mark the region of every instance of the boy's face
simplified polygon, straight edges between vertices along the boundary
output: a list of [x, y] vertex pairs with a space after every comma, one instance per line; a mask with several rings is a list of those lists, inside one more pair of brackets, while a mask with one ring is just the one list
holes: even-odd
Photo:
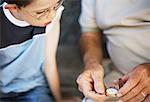
[[33, 2], [32, 2], [28, 5], [25, 7], [17, 8], [17, 10], [21, 18], [26, 21], [30, 24], [36, 26], [45, 26], [50, 23], [55, 16], [56, 12], [56, 11], [61, 5], [63, 1], [64, 0], [33, 0]]

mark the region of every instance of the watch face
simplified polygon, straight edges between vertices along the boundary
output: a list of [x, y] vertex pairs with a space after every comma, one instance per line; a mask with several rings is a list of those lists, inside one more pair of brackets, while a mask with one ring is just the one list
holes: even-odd
[[116, 96], [118, 92], [118, 89], [114, 88], [109, 88], [106, 90], [106, 94], [109, 98], [106, 100], [104, 101], [107, 102], [117, 102], [118, 101], [118, 97]]
[[109, 96], [116, 96], [116, 95], [118, 92], [119, 91], [115, 88], [109, 88], [106, 90], [106, 94]]

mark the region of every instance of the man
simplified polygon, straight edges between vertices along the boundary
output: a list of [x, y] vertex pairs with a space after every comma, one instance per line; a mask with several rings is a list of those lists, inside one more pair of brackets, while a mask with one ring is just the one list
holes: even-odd
[[[107, 45], [108, 51], [112, 61], [120, 72], [124, 74], [122, 78], [125, 83], [123, 87], [119, 91], [118, 95], [120, 102], [150, 102], [150, 84], [149, 86], [150, 80], [150, 0], [92, 0], [82, 0], [82, 11], [80, 19], [80, 23], [82, 28], [83, 33], [81, 37], [81, 47], [83, 54], [83, 58], [85, 66], [84, 72], [78, 76], [77, 82], [79, 86], [79, 90], [86, 96], [84, 97], [90, 98], [96, 101], [104, 101], [106, 98], [105, 92], [105, 88], [103, 82], [104, 74], [104, 70], [102, 64], [102, 48], [101, 43], [102, 33], [105, 34], [108, 40]], [[118, 80], [113, 81], [117, 84]]]

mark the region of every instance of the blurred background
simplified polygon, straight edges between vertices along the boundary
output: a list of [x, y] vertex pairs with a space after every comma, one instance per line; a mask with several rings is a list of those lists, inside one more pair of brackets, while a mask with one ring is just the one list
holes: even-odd
[[64, 97], [67, 98], [80, 97], [81, 99], [82, 95], [78, 90], [76, 83], [76, 79], [79, 74], [83, 69], [83, 64], [80, 55], [79, 47], [78, 44], [80, 36], [80, 27], [78, 22], [78, 18], [80, 14], [81, 10], [80, 8], [81, 8], [80, 0], [65, 0], [63, 6], [64, 4], [65, 9], [63, 12], [62, 18], [61, 21], [61, 33], [59, 45], [57, 55], [57, 59], [60, 76], [61, 84], [62, 88], [61, 89]]

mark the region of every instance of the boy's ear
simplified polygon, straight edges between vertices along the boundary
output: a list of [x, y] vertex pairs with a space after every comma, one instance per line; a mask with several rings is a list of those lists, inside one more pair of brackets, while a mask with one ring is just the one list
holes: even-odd
[[17, 10], [17, 6], [14, 4], [7, 4], [7, 6], [6, 4], [4, 8], [10, 10]]

